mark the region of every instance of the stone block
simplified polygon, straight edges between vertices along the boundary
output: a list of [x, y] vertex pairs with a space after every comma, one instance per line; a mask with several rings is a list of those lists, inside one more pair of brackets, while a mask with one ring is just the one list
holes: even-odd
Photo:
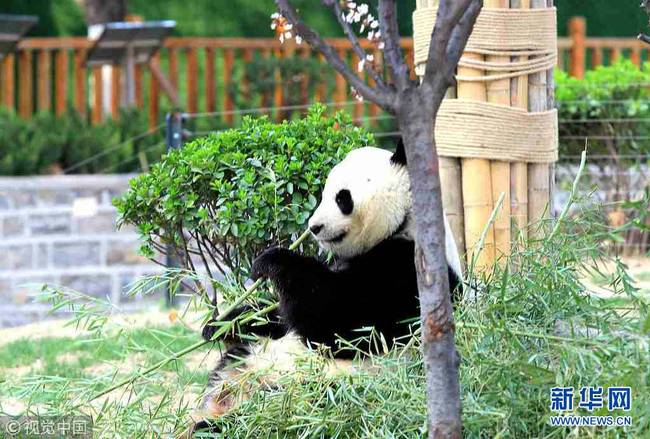
[[40, 189], [35, 192], [36, 202], [37, 205], [42, 207], [65, 206], [71, 205], [75, 195], [70, 190], [62, 189], [55, 189], [43, 188], [45, 189]]
[[35, 268], [47, 268], [50, 266], [49, 249], [49, 245], [45, 243], [40, 243], [36, 245], [35, 253], [34, 258], [35, 256]]
[[112, 280], [111, 276], [103, 274], [85, 274], [83, 275], [66, 275], [61, 277], [61, 285], [84, 294], [96, 297], [110, 297], [112, 288]]
[[100, 266], [100, 243], [95, 241], [82, 242], [62, 243], [57, 243], [53, 244], [51, 258], [53, 266], [57, 268], [84, 267], [87, 266]]
[[33, 207], [36, 205], [36, 199], [33, 192], [29, 190], [20, 190], [18, 191], [7, 191], [4, 193], [7, 197], [11, 208], [18, 210]]
[[138, 252], [139, 245], [137, 241], [129, 242], [120, 240], [118, 241], [111, 241], [107, 243], [107, 249], [106, 262], [108, 266], [117, 265], [137, 265], [151, 263], [148, 259], [142, 256]]
[[33, 236], [47, 235], [62, 234], [69, 234], [71, 230], [71, 219], [69, 214], [53, 214], [49, 215], [34, 215], [30, 217], [28, 221], [30, 234]]
[[95, 215], [87, 217], [79, 217], [73, 218], [76, 232], [82, 234], [114, 233], [116, 230], [116, 214], [113, 212], [102, 212]]
[[31, 244], [25, 245], [13, 245], [5, 246], [0, 248], [0, 271], [27, 269], [32, 269], [32, 263], [33, 249]]
[[24, 235], [25, 229], [25, 217], [21, 216], [10, 216], [2, 219], [2, 229], [4, 237], [14, 237]]
[[9, 210], [11, 207], [10, 199], [7, 193], [5, 192], [0, 192], [0, 210]]

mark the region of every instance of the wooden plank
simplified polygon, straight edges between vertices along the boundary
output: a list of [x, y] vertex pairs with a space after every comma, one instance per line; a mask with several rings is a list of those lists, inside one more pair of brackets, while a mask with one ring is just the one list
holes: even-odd
[[[150, 129], [154, 129], [158, 124], [159, 118], [159, 98], [160, 90], [158, 82], [152, 74], [150, 78], [149, 89], [149, 106], [148, 121]], [[153, 58], [151, 62], [159, 62], [160, 53], [156, 53]]]
[[[316, 102], [324, 102], [327, 97], [327, 82], [324, 77], [316, 87], [316, 94], [315, 98]], [[317, 56], [318, 61], [321, 65], [325, 66], [326, 62], [324, 56], [319, 52]], [[326, 75], [327, 73], [324, 72], [329, 72], [331, 69], [324, 68], [323, 71]]]
[[[264, 108], [268, 108], [270, 104], [270, 98], [269, 93], [265, 91], [262, 95], [261, 100], [261, 107]], [[262, 56], [268, 63], [268, 61], [271, 57], [271, 50], [269, 49], [263, 49], [262, 52]]]
[[[347, 83], [344, 77], [337, 72], [335, 75], [335, 80], [334, 103], [341, 104], [347, 101]], [[340, 58], [346, 62], [348, 58], [347, 55], [348, 52], [344, 49], [338, 49], [337, 51]], [[342, 108], [341, 106], [337, 106], [337, 109]]]
[[250, 89], [250, 85], [247, 73], [246, 65], [253, 61], [253, 49], [245, 48], [242, 54], [242, 58], [244, 65], [243, 69], [244, 73], [242, 80], [240, 89], [245, 100], [250, 102], [251, 96]]
[[97, 124], [101, 122], [103, 118], [103, 82], [102, 67], [92, 67], [93, 89], [93, 98], [91, 114], [91, 119], [93, 124]]
[[610, 64], [612, 64], [619, 60], [621, 56], [621, 52], [622, 52], [620, 48], [613, 48], [611, 52], [611, 55]]
[[[309, 104], [310, 100], [309, 91], [309, 78], [307, 74], [303, 73], [301, 78], [300, 85], [300, 104], [304, 105]], [[305, 71], [307, 71], [307, 65], [309, 65], [309, 61], [311, 58], [311, 51], [309, 47], [302, 47], [299, 51], [301, 59], [305, 62]]]
[[117, 65], [113, 65], [111, 68], [111, 98], [110, 105], [111, 117], [115, 120], [119, 119], [119, 114], [121, 99], [121, 67]]
[[[284, 111], [279, 107], [283, 107], [283, 80], [286, 78], [282, 78], [281, 73], [279, 67], [275, 71], [274, 79], [275, 77], [274, 86], [274, 95], [273, 104], [276, 110], [276, 120], [281, 121], [284, 117]], [[281, 59], [283, 56], [281, 47], [274, 50], [274, 55], [276, 59]]]
[[636, 65], [640, 68], [642, 64], [641, 55], [641, 48], [638, 44], [636, 46], [632, 48], [630, 56], [631, 61]]
[[135, 83], [135, 90], [136, 108], [140, 109], [144, 108], [143, 83], [143, 66], [140, 64], [135, 64], [135, 75], [134, 79]]
[[176, 49], [170, 48], [168, 51], [168, 76], [171, 83], [174, 87], [178, 89], [178, 54]]
[[68, 78], [68, 73], [69, 57], [67, 49], [61, 49], [56, 52], [55, 59], [55, 88], [56, 92], [55, 97], [55, 110], [57, 115], [60, 116], [64, 114], [66, 110], [67, 104]]
[[206, 67], [205, 71], [206, 91], [206, 111], [210, 112], [214, 112], [216, 108], [216, 89], [215, 56], [215, 52], [213, 48], [205, 48], [206, 58]]
[[224, 105], [223, 110], [225, 111], [224, 120], [227, 124], [233, 124], [234, 118], [233, 112], [234, 110], [234, 106], [232, 98], [230, 94], [234, 61], [234, 53], [232, 49], [227, 49], [223, 51], [223, 63], [224, 67], [223, 76], [223, 105]]
[[196, 49], [192, 48], [186, 50], [187, 70], [187, 108], [189, 113], [196, 113], [198, 110], [198, 66]]
[[19, 52], [19, 113], [22, 118], [30, 118], [33, 112], [33, 88], [32, 55], [32, 50], [24, 50]]
[[93, 46], [94, 42], [85, 37], [33, 37], [22, 39], [17, 46], [18, 50], [37, 50], [48, 49], [52, 50], [67, 49], [71, 50], [76, 49], [89, 49]]
[[85, 117], [87, 110], [86, 85], [86, 69], [84, 63], [86, 56], [86, 51], [83, 49], [76, 49], [74, 55], [74, 78], [75, 100], [75, 107], [77, 111], [83, 117]]
[[49, 50], [40, 50], [38, 53], [38, 65], [37, 94], [38, 95], [37, 102], [39, 111], [51, 111], [51, 54]]
[[586, 35], [586, 21], [584, 17], [572, 17], [569, 22], [569, 34], [573, 40], [573, 44], [571, 50], [570, 67], [570, 74], [576, 78], [581, 79], [584, 77], [585, 69], [585, 61], [586, 47], [585, 43]]
[[5, 108], [13, 110], [15, 105], [15, 55], [11, 53], [4, 58], [2, 65], [2, 101]]
[[599, 47], [594, 47], [592, 53], [592, 67], [594, 68], [599, 66], [603, 64], [602, 49]]

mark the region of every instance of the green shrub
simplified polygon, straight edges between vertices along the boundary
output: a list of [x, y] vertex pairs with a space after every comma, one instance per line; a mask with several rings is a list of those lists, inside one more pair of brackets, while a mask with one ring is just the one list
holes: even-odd
[[[591, 154], [605, 154], [614, 156], [628, 154], [645, 154], [650, 152], [647, 141], [638, 138], [650, 135], [650, 124], [640, 123], [638, 119], [650, 118], [650, 106], [648, 102], [650, 91], [647, 86], [650, 81], [650, 73], [647, 68], [642, 70], [630, 61], [623, 59], [610, 66], [602, 66], [586, 73], [585, 78], [581, 80], [568, 76], [564, 71], [556, 71], [555, 78], [557, 88], [556, 95], [559, 111], [561, 143], [560, 141], [560, 155], [578, 155], [584, 148], [585, 138], [589, 138], [589, 150]], [[578, 137], [574, 139], [567, 139], [567, 136]]]
[[277, 124], [265, 118], [244, 118], [241, 127], [220, 132], [191, 142], [166, 156], [147, 173], [132, 180], [130, 190], [115, 202], [123, 223], [135, 224], [144, 240], [143, 253], [150, 257], [165, 250], [160, 243], [172, 244], [184, 268], [194, 271], [192, 262], [186, 255], [200, 253], [205, 269], [216, 268], [224, 274], [228, 269], [238, 276], [246, 272], [253, 257], [272, 243], [285, 244], [291, 237], [304, 229], [310, 212], [315, 208], [328, 171], [352, 149], [373, 143], [373, 136], [363, 129], [352, 125], [351, 118], [341, 111], [332, 117], [324, 116], [324, 106], [314, 106], [305, 118]]
[[[150, 162], [157, 160], [165, 149], [160, 131], [136, 140], [128, 140], [148, 130], [145, 115], [134, 110], [121, 112], [118, 121], [108, 120], [100, 124], [92, 125], [84, 120], [76, 112], [71, 111], [61, 118], [48, 113], [38, 113], [28, 120], [19, 117], [12, 112], [0, 111], [0, 175], [29, 175], [45, 173], [56, 173], [71, 167], [74, 173], [129, 172], [139, 169], [138, 153], [145, 151]], [[99, 154], [99, 156], [81, 166], [76, 165]]]

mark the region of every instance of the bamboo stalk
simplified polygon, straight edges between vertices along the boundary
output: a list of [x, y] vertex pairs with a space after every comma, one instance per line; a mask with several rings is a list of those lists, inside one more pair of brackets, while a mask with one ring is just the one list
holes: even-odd
[[[497, 214], [494, 224], [495, 256], [497, 260], [506, 261], [500, 256], [506, 256], [510, 254], [511, 237], [511, 228], [510, 215], [511, 211], [510, 180], [510, 162], [491, 160], [492, 197], [493, 201], [499, 198], [500, 194], [505, 194], [502, 207]], [[510, 79], [504, 79], [502, 80], [492, 81], [487, 84], [487, 101], [492, 103], [511, 106], [510, 97]], [[485, 0], [485, 7], [509, 9], [509, 0]], [[509, 57], [493, 56], [487, 56], [486, 61], [502, 63], [507, 63], [510, 61]], [[497, 72], [488, 72], [489, 75]]]
[[[511, 214], [514, 231], [513, 236], [520, 235], [525, 243], [527, 236], [528, 212], [528, 166], [526, 162], [515, 162], [511, 163], [510, 174], [510, 181], [511, 185], [510, 192], [511, 197], [510, 201], [511, 209]], [[525, 75], [511, 79], [511, 106], [528, 110], [528, 76]], [[530, 0], [510, 0], [510, 7], [514, 9], [518, 8], [525, 9], [530, 8]], [[525, 61], [529, 57], [517, 57], [514, 61]]]
[[[439, 164], [442, 193], [442, 199], [443, 207], [458, 249], [459, 255], [465, 255], [464, 214], [462, 192], [461, 162], [459, 158], [453, 157], [439, 157]], [[447, 98], [452, 99], [456, 97], [456, 88], [450, 88], [447, 93]], [[461, 269], [465, 269], [465, 260], [461, 256]]]
[[[462, 184], [462, 195], [464, 212], [465, 240], [467, 261], [472, 261], [476, 246], [487, 223], [493, 209], [492, 176], [490, 161], [485, 159], [461, 158]], [[457, 95], [459, 99], [468, 99], [478, 101], [487, 101], [487, 89], [484, 82], [468, 82], [458, 81], [457, 88]], [[486, 233], [484, 247], [476, 261], [476, 268], [480, 270], [490, 267], [495, 260], [494, 237], [494, 226], [490, 225]], [[478, 69], [463, 67], [458, 67], [458, 76], [483, 76], [484, 72]], [[469, 59], [483, 60], [483, 56], [477, 54], [465, 53], [462, 57]]]
[[[529, 223], [534, 226], [529, 228], [529, 236], [538, 238], [542, 230], [537, 223], [543, 219], [549, 203], [550, 181], [550, 168], [548, 164], [544, 163], [534, 163], [528, 165], [528, 213]], [[529, 112], [536, 112], [546, 111], [548, 108], [547, 95], [547, 72], [540, 72], [529, 76]], [[546, 8], [547, 5], [546, 0], [531, 0], [531, 8]]]

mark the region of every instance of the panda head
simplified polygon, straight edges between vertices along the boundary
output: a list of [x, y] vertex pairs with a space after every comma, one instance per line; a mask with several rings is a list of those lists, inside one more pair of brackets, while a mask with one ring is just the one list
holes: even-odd
[[321, 202], [309, 221], [310, 230], [322, 248], [344, 258], [352, 257], [366, 252], [385, 239], [398, 232], [407, 232], [411, 204], [410, 187], [403, 145], [400, 139], [395, 153], [372, 147], [366, 147], [353, 150], [329, 173], [323, 192]]

